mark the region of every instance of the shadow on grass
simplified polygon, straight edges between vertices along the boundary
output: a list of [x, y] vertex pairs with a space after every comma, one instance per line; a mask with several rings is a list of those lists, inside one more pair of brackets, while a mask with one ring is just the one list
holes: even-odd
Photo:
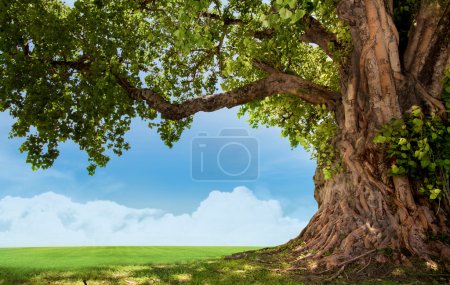
[[169, 264], [165, 265], [161, 264], [156, 264], [129, 266], [116, 266], [100, 267], [71, 270], [72, 269], [30, 270], [25, 271], [13, 268], [0, 268], [0, 284], [83, 284], [84, 280], [88, 285], [103, 284], [126, 284], [130, 285], [147, 284], [246, 284], [303, 284], [297, 280], [289, 276], [275, 273], [258, 265], [251, 265], [247, 261], [239, 260], [213, 260], [209, 261], [200, 261], [187, 263]]
[[[256, 261], [247, 259], [228, 260], [224, 259], [217, 259], [206, 261], [198, 261], [182, 263], [95, 267], [79, 269], [36, 269], [0, 268], [0, 285], [39, 284], [50, 284], [54, 285], [75, 284], [83, 285], [112, 284], [138, 285], [145, 284], [198, 284], [205, 285], [228, 284], [324, 284], [326, 277], [315, 279], [302, 279], [310, 273], [303, 271], [281, 272], [273, 269], [279, 269], [280, 263], [275, 266], [266, 261], [260, 260]], [[359, 279], [349, 279], [347, 275], [359, 270], [360, 266], [349, 267], [342, 275], [332, 281], [333, 284], [449, 284], [448, 276], [436, 275], [432, 276], [416, 267], [411, 268], [397, 267], [393, 265], [382, 266], [374, 264], [366, 267], [366, 273]]]

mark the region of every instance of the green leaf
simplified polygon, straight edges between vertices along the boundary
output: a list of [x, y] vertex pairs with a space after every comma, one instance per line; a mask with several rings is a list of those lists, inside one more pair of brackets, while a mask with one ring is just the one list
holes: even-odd
[[387, 138], [381, 135], [376, 135], [374, 138], [373, 142], [376, 143], [377, 143], [381, 144], [386, 142]]
[[422, 113], [421, 108], [415, 105], [411, 108], [411, 114], [415, 117], [419, 117]]
[[280, 9], [279, 12], [281, 19], [286, 20], [290, 18], [293, 14], [289, 9], [283, 7], [283, 8]]
[[249, 38], [245, 38], [243, 42], [246, 47], [249, 47], [252, 43], [252, 42]]
[[277, 24], [278, 20], [279, 22], [280, 16], [277, 14], [273, 14], [269, 16], [269, 21], [271, 26]]
[[431, 163], [430, 160], [426, 159], [422, 160], [421, 161], [421, 166], [422, 168], [426, 168]]
[[291, 9], [294, 9], [297, 5], [297, 0], [287, 0], [287, 3]]
[[306, 13], [306, 11], [304, 10], [298, 9], [298, 11], [297, 9], [291, 19], [291, 23], [293, 24], [297, 22], [298, 21], [303, 18]]
[[441, 192], [441, 190], [439, 189], [432, 189], [434, 190], [430, 190], [430, 196], [429, 196], [431, 200], [433, 200], [437, 198]]
[[391, 170], [392, 174], [397, 174], [399, 173], [399, 169], [397, 165], [395, 164], [394, 163], [391, 167]]

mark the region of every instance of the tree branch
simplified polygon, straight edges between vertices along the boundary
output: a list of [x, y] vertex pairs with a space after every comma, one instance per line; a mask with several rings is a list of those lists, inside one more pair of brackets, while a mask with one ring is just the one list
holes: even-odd
[[415, 24], [412, 28], [411, 35], [404, 57], [404, 63], [406, 71], [414, 77], [418, 79], [424, 87], [428, 88], [430, 93], [435, 97], [439, 97], [441, 92], [445, 68], [449, 62], [450, 50], [450, 31], [448, 27], [450, 24], [450, 5], [442, 7], [439, 1], [423, 1], [416, 17]]
[[145, 88], [140, 89], [132, 86], [128, 80], [120, 76], [116, 75], [118, 82], [124, 89], [132, 99], [146, 102], [152, 108], [161, 113], [164, 118], [174, 120], [179, 120], [191, 116], [200, 111], [209, 112], [215, 111], [224, 108], [230, 108], [278, 94], [288, 94], [296, 96], [311, 104], [325, 104], [328, 108], [332, 109], [339, 94], [330, 90], [327, 88], [313, 83], [293, 75], [276, 72], [265, 78], [228, 92], [221, 93], [196, 97], [185, 101], [181, 103], [171, 103], [160, 95], [151, 89]]
[[253, 63], [253, 66], [258, 68], [269, 74], [279, 73], [281, 72], [268, 64], [262, 61], [254, 59], [252, 63]]
[[223, 17], [217, 14], [209, 12], [202, 12], [201, 11], [200, 16], [203, 17], [216, 20], [221, 20], [223, 21], [225, 26], [234, 25], [239, 25], [247, 23], [242, 20], [237, 18], [227, 17]]
[[301, 37], [301, 40], [308, 43], [312, 43], [316, 44], [329, 56], [333, 59], [332, 49], [333, 45], [337, 50], [341, 47], [337, 41], [336, 35], [326, 30], [326, 28], [317, 20], [311, 16], [304, 16], [303, 19], [307, 23], [309, 23], [309, 27]]
[[426, 56], [425, 56], [423, 64], [417, 77], [422, 84], [428, 87], [432, 96], [439, 98], [441, 95], [442, 88], [445, 75], [445, 71], [450, 61], [450, 4], [449, 4], [440, 18], [436, 28], [433, 33]]
[[[317, 20], [313, 17], [309, 15], [305, 15], [301, 20], [307, 25], [307, 30], [300, 36], [300, 40], [306, 43], [312, 43], [318, 45], [328, 56], [333, 57], [332, 51], [332, 47], [339, 49], [340, 47], [335, 34], [330, 32]], [[218, 20], [222, 20], [224, 23], [224, 25], [239, 25], [246, 24], [246, 22], [240, 19], [236, 18], [226, 17], [222, 17], [216, 14], [208, 12], [202, 12], [201, 16], [212, 19]], [[272, 29], [263, 29], [265, 30], [256, 31], [254, 34], [256, 38], [261, 39], [267, 38], [271, 38], [275, 35], [275, 31]]]
[[[326, 87], [311, 82], [294, 75], [283, 73], [263, 62], [254, 60], [252, 65], [268, 73], [268, 77], [227, 92], [209, 95], [195, 97], [180, 103], [173, 103], [168, 100], [153, 90], [148, 88], [138, 88], [132, 85], [127, 78], [116, 73], [112, 73], [115, 77], [118, 83], [133, 100], [144, 101], [152, 108], [160, 113], [164, 118], [172, 120], [179, 120], [190, 116], [202, 111], [206, 112], [210, 112], [225, 108], [230, 108], [278, 94], [286, 94], [295, 96], [303, 100], [308, 103], [318, 105], [326, 105], [328, 109], [332, 110], [335, 106], [335, 102], [340, 95]], [[85, 57], [75, 61], [52, 61], [51, 64], [59, 66], [65, 66], [80, 71], [89, 69], [91, 62], [85, 61]]]
[[[340, 47], [335, 34], [330, 32], [316, 19], [310, 15], [305, 15], [301, 20], [307, 26], [307, 30], [300, 36], [300, 40], [307, 43], [312, 43], [317, 45], [329, 56], [333, 58], [331, 47], [340, 48]], [[200, 17], [222, 21], [225, 26], [240, 25], [248, 24], [249, 23], [241, 19], [217, 14], [209, 11], [204, 11], [199, 14]], [[266, 29], [255, 32], [255, 37], [260, 39], [273, 37], [275, 33], [273, 29]], [[148, 4], [154, 4], [156, 0], [143, 0], [138, 8], [143, 10], [148, 8]]]
[[89, 68], [90, 66], [90, 62], [86, 61], [85, 62], [85, 58], [80, 58], [80, 59], [76, 61], [56, 60], [51, 61], [51, 64], [55, 66], [64, 66], [68, 67], [72, 69], [79, 70], [85, 70]]

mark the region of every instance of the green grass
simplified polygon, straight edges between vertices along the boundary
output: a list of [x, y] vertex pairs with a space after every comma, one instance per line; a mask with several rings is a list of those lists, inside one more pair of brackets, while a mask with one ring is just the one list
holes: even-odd
[[19, 284], [82, 284], [85, 279], [88, 285], [97, 284], [241, 284], [300, 284], [256, 265], [251, 265], [244, 261], [226, 260], [219, 258], [233, 253], [257, 249], [257, 247], [65, 247], [59, 248], [22, 248], [0, 249], [0, 285]]
[[[64, 248], [26, 248], [0, 249], [0, 285], [21, 285], [44, 284], [59, 285], [78, 284], [83, 285], [84, 279], [88, 285], [109, 284], [139, 285], [150, 284], [199, 284], [203, 285], [228, 284], [262, 284], [266, 285], [279, 284], [322, 284], [329, 276], [316, 277], [303, 281], [304, 274], [308, 275], [307, 271], [293, 271], [283, 272], [279, 270], [292, 265], [263, 258], [260, 252], [248, 253], [246, 259], [228, 260], [219, 257], [237, 252], [256, 249], [256, 247], [66, 247]], [[368, 275], [355, 279], [349, 279], [346, 273], [332, 281], [336, 284], [363, 284], [367, 285], [378, 284], [390, 285], [405, 284], [444, 284], [448, 282], [447, 275], [439, 275], [431, 276], [431, 272], [416, 269], [420, 267], [404, 268], [391, 264], [387, 264], [383, 267], [373, 263], [368, 266]], [[349, 275], [366, 266], [355, 264], [354, 268], [349, 267], [347, 271]]]
[[256, 249], [258, 247], [193, 247], [181, 246], [177, 247], [171, 246], [133, 247], [119, 247], [113, 246], [111, 247], [47, 247], [25, 248], [0, 248], [0, 267], [19, 268], [23, 270], [32, 269], [72, 269], [118, 265], [139, 265], [146, 264], [184, 262], [217, 258], [238, 252]]

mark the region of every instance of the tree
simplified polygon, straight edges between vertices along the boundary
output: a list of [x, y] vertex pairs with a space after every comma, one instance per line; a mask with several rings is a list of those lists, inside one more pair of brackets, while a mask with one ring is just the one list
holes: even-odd
[[[119, 155], [130, 147], [124, 139], [132, 118], [139, 117], [157, 129], [165, 143], [170, 146], [190, 123], [194, 114], [242, 105], [241, 113], [248, 113], [253, 126], [264, 124], [280, 126], [293, 145], [301, 144], [311, 149], [318, 162], [315, 180], [319, 210], [299, 236], [283, 247], [291, 260], [314, 259], [330, 268], [356, 257], [374, 255], [379, 262], [386, 258], [379, 250], [386, 249], [393, 253], [393, 258], [405, 262], [409, 255], [427, 259], [439, 257], [450, 258], [448, 205], [449, 139], [447, 93], [442, 91], [449, 62], [449, 2], [442, 0], [358, 0], [329, 0], [223, 1], [211, 0], [78, 0], [72, 9], [56, 0], [0, 0], [0, 111], [9, 111], [15, 120], [10, 136], [26, 138], [20, 150], [28, 153], [27, 160], [35, 168], [49, 168], [58, 155], [58, 143], [73, 139], [89, 156], [91, 173], [99, 166], [106, 166], [108, 149]], [[224, 92], [215, 94], [219, 82]]]

